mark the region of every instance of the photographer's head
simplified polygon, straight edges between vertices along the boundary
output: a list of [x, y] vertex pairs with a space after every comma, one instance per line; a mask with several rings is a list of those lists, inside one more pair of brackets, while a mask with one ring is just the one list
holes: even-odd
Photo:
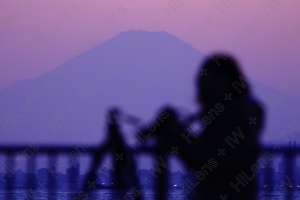
[[236, 82], [241, 83], [240, 80], [244, 77], [235, 59], [230, 56], [222, 54], [215, 54], [205, 60], [200, 71], [198, 75], [196, 84], [197, 90], [197, 99], [198, 103], [202, 104], [205, 108], [209, 108], [219, 102], [223, 102], [225, 98], [225, 94], [231, 94], [232, 99], [233, 98], [244, 95], [249, 93], [249, 85], [245, 82], [243, 83], [244, 85], [243, 91], [240, 93], [232, 86]]

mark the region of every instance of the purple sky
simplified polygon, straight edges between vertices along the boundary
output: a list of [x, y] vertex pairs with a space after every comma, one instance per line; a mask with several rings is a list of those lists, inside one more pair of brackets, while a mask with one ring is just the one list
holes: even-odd
[[263, 0], [258, 1], [212, 0], [156, 0], [148, 1], [126, 0], [122, 1], [110, 0], [91, 0], [73, 1], [69, 3], [56, 0], [37, 1], [33, 0], [18, 1], [14, 0], [2, 0], [0, 4], [0, 22], [1, 26], [0, 33], [0, 90], [5, 88], [22, 79], [32, 78], [52, 69], [82, 52], [95, 46], [123, 31], [134, 29], [139, 30], [158, 31], [162, 30], [177, 36], [205, 54], [211, 53], [217, 50], [225, 50], [232, 53], [238, 57], [247, 75], [268, 85], [277, 88], [282, 91], [286, 90], [294, 96], [300, 97], [300, 91], [297, 87], [299, 83], [299, 72], [298, 55], [300, 43], [300, 15], [299, 10], [300, 2], [295, 0], [286, 1], [280, 0], [275, 1]]

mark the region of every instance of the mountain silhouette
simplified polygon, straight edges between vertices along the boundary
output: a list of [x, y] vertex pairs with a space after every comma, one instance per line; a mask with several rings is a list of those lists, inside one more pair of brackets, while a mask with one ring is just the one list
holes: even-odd
[[[105, 136], [105, 122], [106, 111], [113, 106], [118, 106], [121, 110], [140, 117], [145, 122], [149, 122], [163, 105], [170, 104], [191, 112], [196, 112], [195, 95], [195, 77], [201, 61], [206, 57], [201, 53], [176, 37], [164, 32], [128, 31], [121, 33], [101, 44], [71, 59], [55, 69], [33, 79], [20, 81], [12, 86], [0, 92], [0, 131], [2, 143], [55, 143], [68, 144], [80, 143], [84, 141], [95, 144], [100, 142]], [[251, 81], [255, 93], [262, 102], [268, 107], [266, 124], [262, 138], [264, 142], [271, 142], [278, 139], [282, 141], [299, 140], [299, 128], [295, 126], [300, 122], [298, 115], [300, 108], [298, 100], [255, 81]], [[128, 134], [128, 141], [132, 142], [132, 134]]]

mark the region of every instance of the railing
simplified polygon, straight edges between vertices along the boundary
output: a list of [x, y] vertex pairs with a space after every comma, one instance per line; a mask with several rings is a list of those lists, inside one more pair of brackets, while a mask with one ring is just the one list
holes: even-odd
[[[296, 199], [300, 191], [300, 184], [299, 167], [297, 164], [297, 159], [300, 155], [300, 147], [295, 145], [291, 146], [291, 144], [288, 146], [281, 146], [278, 144], [273, 146], [264, 147], [261, 155], [267, 153], [269, 154], [269, 158], [263, 171], [259, 174], [260, 180], [258, 184], [260, 189], [266, 198], [264, 199], [272, 199], [271, 196], [276, 196], [280, 199], [287, 199], [289, 200]], [[277, 169], [273, 169], [276, 167], [277, 165]]]
[[[72, 177], [72, 181], [70, 181], [71, 176], [67, 182], [67, 188], [72, 189], [73, 195], [69, 195], [69, 199], [84, 199], [91, 192], [95, 189], [95, 173], [99, 168], [103, 159], [106, 155], [114, 153], [111, 149], [107, 149], [105, 146], [86, 148], [78, 146], [37, 146], [39, 145], [31, 146], [17, 146], [1, 145], [0, 150], [0, 157], [3, 157], [0, 167], [0, 189], [0, 193], [4, 194], [6, 199], [12, 199], [12, 193], [18, 188], [15, 183], [19, 177], [16, 177], [17, 169], [21, 166], [25, 167], [27, 172], [36, 172], [37, 168], [37, 159], [44, 156], [48, 159], [48, 168], [47, 166], [48, 177], [46, 177], [47, 183], [43, 185], [43, 189], [44, 189], [52, 194], [47, 199], [58, 199], [58, 193], [56, 192], [59, 187], [58, 183], [59, 181], [59, 175], [57, 169], [55, 169], [57, 160], [64, 155], [70, 155], [81, 147], [80, 156], [89, 156], [92, 160], [89, 171], [93, 173], [87, 173], [83, 185], [71, 188], [73, 183], [78, 181], [79, 177]], [[36, 174], [27, 173], [27, 176], [23, 177], [24, 184], [22, 185], [23, 189], [26, 189], [27, 196], [19, 199], [35, 199], [33, 194], [35, 189], [40, 187], [40, 186], [36, 178]], [[126, 149], [127, 153], [149, 153], [152, 155], [156, 153], [150, 151], [152, 150], [146, 148], [142, 148], [138, 149]], [[117, 162], [113, 167], [117, 173], [121, 170], [119, 165]], [[117, 159], [123, 160], [122, 154], [118, 155]], [[124, 197], [126, 200], [126, 193]]]
[[[14, 199], [13, 195], [16, 191], [16, 178], [24, 180], [19, 187], [26, 189], [26, 194], [19, 199], [39, 199], [34, 191], [38, 188], [47, 192], [47, 199], [71, 199], [75, 200], [88, 199], [97, 199], [91, 196], [91, 192], [97, 189], [97, 181], [96, 176], [105, 156], [109, 154], [115, 156], [112, 163], [115, 174], [115, 189], [129, 192], [124, 192], [120, 199], [142, 199], [141, 183], [136, 176], [137, 172], [135, 163], [133, 157], [146, 153], [163, 161], [167, 161], [170, 153], [161, 147], [149, 148], [141, 147], [133, 149], [126, 145], [122, 136], [118, 123], [120, 116], [118, 112], [113, 110], [109, 112], [108, 121], [108, 140], [100, 146], [87, 148], [86, 146], [41, 146], [37, 145], [25, 146], [14, 146], [0, 145], [0, 160], [2, 161], [0, 165], [0, 185], [1, 189], [0, 194], [4, 194], [4, 199]], [[252, 174], [248, 175], [243, 174], [237, 175], [236, 182], [231, 184], [235, 190], [239, 190], [239, 187], [245, 187], [255, 176], [259, 177], [258, 185], [260, 192], [260, 199], [269, 199], [273, 196], [279, 196], [283, 199], [292, 199], [299, 188], [300, 192], [300, 180], [296, 166], [297, 158], [300, 154], [300, 147], [283, 146], [275, 145], [262, 148], [261, 157], [251, 167]], [[88, 172], [84, 178], [82, 185], [77, 185], [80, 178], [78, 168], [70, 169], [69, 177], [65, 179], [68, 191], [72, 192], [65, 197], [61, 197], [62, 193], [57, 191], [63, 186], [59, 182], [62, 178], [58, 172], [56, 164], [59, 158], [67, 155], [73, 165], [82, 156], [89, 156], [92, 160]], [[163, 167], [156, 171], [159, 175], [155, 177], [155, 199], [163, 200], [168, 198], [166, 194], [168, 189], [167, 183], [169, 179], [167, 170]], [[42, 175], [46, 174], [46, 183], [38, 183], [36, 173], [38, 163], [38, 158], [44, 156], [47, 158], [48, 166], [46, 170]], [[25, 177], [21, 178], [17, 176], [17, 168], [26, 166], [27, 173]], [[125, 167], [125, 173], [130, 179], [130, 185], [123, 180]], [[278, 169], [280, 173], [275, 173], [274, 167], [280, 163]], [[281, 162], [279, 162], [279, 156], [283, 156]]]
[[[264, 147], [261, 154], [261, 158], [253, 166], [254, 171], [253, 174], [259, 176], [260, 180], [258, 184], [260, 192], [260, 199], [267, 199], [272, 196], [280, 196], [286, 199], [294, 199], [295, 193], [300, 190], [300, 178], [298, 175], [298, 169], [296, 165], [297, 158], [300, 154], [300, 147], [275, 146]], [[47, 177], [47, 184], [43, 187], [52, 194], [47, 199], [58, 199], [58, 193], [56, 192], [59, 187], [58, 183], [58, 179], [55, 175], [55, 169], [53, 169], [53, 165], [60, 156], [69, 154], [79, 147], [77, 146], [6, 146], [2, 145], [0, 148], [0, 155], [6, 160], [0, 164], [2, 170], [0, 180], [2, 186], [1, 193], [5, 195], [5, 199], [12, 199], [11, 194], [15, 189], [15, 178], [16, 170], [20, 164], [27, 166], [27, 171], [32, 172], [37, 171], [37, 158], [40, 156], [45, 155], [48, 160], [49, 177]], [[73, 195], [68, 199], [83, 199], [88, 196], [95, 188], [95, 179], [92, 174], [85, 176], [85, 186], [77, 187]], [[106, 151], [105, 147], [94, 148], [88, 148], [82, 151], [82, 155], [87, 155], [94, 159], [92, 164], [90, 170], [94, 170], [98, 168], [102, 158], [111, 151]], [[22, 199], [36, 199], [33, 194], [34, 189], [38, 186], [37, 180], [35, 177], [27, 176], [24, 179], [24, 184], [26, 188], [27, 197]], [[165, 184], [168, 179], [167, 173], [162, 172], [158, 177], [157, 184], [159, 184], [157, 188], [157, 199], [165, 198], [163, 194], [166, 193], [166, 189]], [[130, 153], [137, 154], [147, 152], [152, 155], [156, 153], [146, 149], [127, 149]], [[131, 197], [127, 199], [140, 199], [142, 195], [138, 192], [140, 188], [136, 188], [136, 196], [132, 190], [131, 193]], [[66, 182], [69, 184], [68, 188], [72, 188], [70, 184], [74, 182], [78, 181], [78, 177], [72, 177], [72, 180]], [[274, 173], [273, 168], [279, 163], [279, 169], [281, 173]], [[279, 156], [283, 156], [281, 161], [278, 160]], [[114, 166], [115, 168], [120, 170], [120, 166]], [[166, 158], [167, 154], [163, 157]]]

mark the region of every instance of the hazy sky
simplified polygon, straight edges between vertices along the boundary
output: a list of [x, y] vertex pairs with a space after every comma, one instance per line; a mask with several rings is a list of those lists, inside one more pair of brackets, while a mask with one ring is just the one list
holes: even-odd
[[149, 1], [127, 0], [118, 1], [114, 0], [79, 0], [70, 1], [48, 0], [26, 0], [22, 1], [12, 0], [0, 0], [0, 91], [19, 80], [35, 77], [58, 66], [69, 59], [92, 47], [97, 45], [123, 31], [135, 29], [136, 30], [165, 31], [177, 36], [205, 54], [215, 51], [224, 50], [232, 53], [238, 57], [247, 75], [266, 84], [281, 90], [287, 90], [291, 94], [300, 97], [300, 90], [298, 90], [300, 68], [298, 63], [300, 40], [300, 14], [299, 9], [300, 1], [294, 0], [247, 0], [243, 1], [231, 0], [153, 0]]

